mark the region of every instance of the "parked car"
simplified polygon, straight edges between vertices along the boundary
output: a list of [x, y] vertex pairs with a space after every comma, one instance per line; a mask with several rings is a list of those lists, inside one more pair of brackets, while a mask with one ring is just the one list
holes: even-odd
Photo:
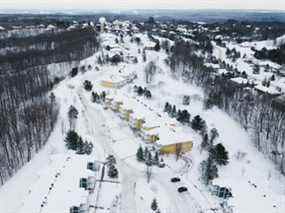
[[179, 187], [178, 190], [179, 194], [180, 193], [187, 191], [188, 191], [187, 187], [182, 186], [184, 187]]
[[75, 206], [73, 206], [71, 207], [69, 212], [72, 213], [79, 213], [79, 207]]
[[171, 182], [175, 183], [176, 182], [180, 182], [180, 178], [176, 177], [172, 178], [171, 177]]

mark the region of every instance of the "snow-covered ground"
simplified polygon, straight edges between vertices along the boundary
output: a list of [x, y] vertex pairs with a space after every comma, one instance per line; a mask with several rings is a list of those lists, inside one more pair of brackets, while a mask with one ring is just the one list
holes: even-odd
[[[144, 43], [149, 43], [146, 35], [139, 35], [143, 41], [140, 46], [129, 42], [129, 37], [125, 37], [125, 43], [117, 46], [124, 49], [125, 54], [137, 56], [139, 60], [139, 64], [122, 64], [118, 66], [105, 65], [100, 67], [100, 71], [92, 70], [73, 78], [62, 81], [53, 91], [60, 105], [60, 112], [57, 124], [45, 148], [0, 189], [0, 212], [9, 213], [58, 213], [69, 212], [69, 207], [88, 201], [101, 208], [89, 212], [134, 213], [151, 213], [150, 205], [153, 198], [157, 198], [160, 211], [165, 213], [214, 212], [210, 209], [219, 209], [219, 200], [210, 194], [200, 180], [200, 164], [207, 156], [199, 147], [201, 140], [200, 136], [189, 127], [176, 124], [187, 137], [191, 138], [194, 144], [193, 150], [177, 161], [175, 156], [165, 156], [166, 168], [153, 167], [151, 181], [147, 184], [146, 173], [146, 166], [142, 163], [137, 162], [135, 154], [139, 146], [151, 146], [134, 134], [125, 121], [121, 120], [117, 114], [110, 110], [104, 110], [101, 104], [91, 103], [91, 93], [84, 90], [82, 86], [84, 80], [90, 80], [93, 84], [93, 90], [99, 92], [106, 89], [109, 95], [124, 99], [126, 103], [134, 97], [133, 85], [146, 87], [151, 90], [152, 99], [148, 100], [143, 97], [137, 97], [143, 105], [150, 107], [153, 111], [161, 114], [163, 121], [169, 121], [168, 115], [163, 112], [164, 105], [167, 101], [181, 109], [188, 109], [192, 117], [198, 114], [206, 120], [209, 128], [216, 127], [220, 135], [217, 142], [222, 142], [229, 152], [230, 162], [227, 166], [219, 169], [219, 177], [214, 181], [221, 186], [231, 187], [234, 198], [229, 199], [229, 205], [232, 205], [234, 213], [285, 213], [285, 178], [279, 174], [272, 163], [261, 154], [252, 146], [249, 136], [239, 125], [220, 110], [215, 108], [205, 111], [202, 104], [203, 94], [202, 90], [172, 77], [169, 70], [164, 61], [166, 54], [162, 52], [147, 51], [147, 60], [154, 60], [159, 69], [151, 84], [145, 84], [144, 68], [146, 64], [138, 52], [138, 48], [142, 48]], [[97, 177], [99, 173], [95, 174], [86, 169], [87, 161], [104, 161], [109, 154], [116, 156], [119, 173], [118, 183], [104, 182], [100, 185], [97, 181], [94, 195], [90, 195], [87, 191], [79, 188], [79, 178], [93, 175]], [[67, 112], [70, 105], [75, 106], [79, 112], [76, 129], [83, 138], [94, 143], [94, 151], [90, 156], [78, 155], [71, 151], [67, 151], [64, 145], [64, 138], [69, 126]], [[119, 89], [107, 89], [101, 86], [101, 81], [107, 79], [111, 75], [116, 75], [121, 68], [137, 74], [138, 78], [131, 83]], [[102, 34], [104, 43], [114, 44], [115, 35], [110, 34]], [[190, 95], [192, 100], [189, 106], [182, 106], [182, 95]], [[188, 192], [181, 194], [176, 191], [179, 186], [188, 186]], [[181, 183], [171, 183], [170, 179], [177, 176], [181, 178]], [[81, 63], [94, 63], [96, 54]], [[237, 159], [238, 152], [245, 152], [245, 158]], [[146, 119], [153, 114], [150, 112], [145, 114]], [[135, 108], [140, 107], [132, 104], [128, 103]]]
[[[271, 60], [259, 60], [254, 57], [254, 51], [251, 49], [252, 47], [259, 50], [265, 47], [268, 49], [276, 48], [272, 40], [265, 40], [267, 41], [251, 42], [247, 42], [240, 44], [235, 43], [231, 42], [227, 42], [227, 48], [231, 49], [231, 50], [235, 48], [237, 51], [241, 53], [241, 58], [239, 58], [234, 62], [229, 58], [227, 58], [226, 53], [226, 48], [218, 46], [214, 43], [213, 55], [219, 59], [224, 60], [228, 64], [232, 65], [234, 69], [237, 68], [241, 72], [245, 72], [248, 76], [247, 80], [256, 84], [256, 89], [273, 95], [278, 94], [285, 94], [285, 84], [284, 77], [280, 76], [276, 74], [276, 70], [280, 69], [280, 65], [270, 61]], [[270, 82], [270, 86], [267, 88], [262, 85], [262, 81], [271, 79], [274, 74], [275, 80]], [[253, 72], [254, 64], [260, 65], [260, 74], [254, 74]], [[265, 68], [268, 64], [271, 69], [276, 69], [272, 71], [266, 72]], [[224, 70], [221, 70], [222, 73]], [[245, 58], [242, 56], [246, 56]]]

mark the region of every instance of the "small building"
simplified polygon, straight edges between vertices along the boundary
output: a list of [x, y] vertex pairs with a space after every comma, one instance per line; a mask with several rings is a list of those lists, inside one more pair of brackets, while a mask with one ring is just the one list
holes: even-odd
[[72, 213], [88, 213], [88, 208], [87, 204], [80, 204], [79, 208], [78, 206], [73, 206], [71, 207], [69, 212]]
[[144, 118], [140, 117], [135, 117], [135, 115], [131, 114], [129, 122], [130, 127], [136, 130], [141, 130], [143, 127], [143, 125], [145, 122]]
[[94, 162], [88, 162], [87, 165], [87, 169], [88, 169], [95, 172], [99, 171], [100, 167], [100, 165], [98, 163]]
[[185, 142], [180, 142], [166, 145], [162, 145], [160, 149], [160, 153], [163, 154], [175, 154], [179, 152], [180, 153], [185, 153], [191, 151], [193, 147], [193, 142], [191, 141], [183, 141]]
[[141, 131], [141, 136], [143, 139], [144, 140], [150, 143], [154, 143], [159, 140], [159, 134], [157, 130], [158, 130], [160, 126], [155, 126], [153, 127], [143, 127]]
[[212, 195], [214, 195], [220, 198], [227, 199], [233, 196], [231, 190], [231, 188], [229, 187], [222, 187], [218, 185], [209, 185], [209, 189]]
[[263, 84], [258, 84], [260, 85], [255, 86], [255, 90], [260, 94], [265, 95], [263, 94], [268, 95], [272, 97], [276, 97], [282, 94], [281, 91], [279, 91], [276, 87], [272, 86], [267, 87], [262, 85]]
[[87, 178], [80, 178], [79, 186], [80, 188], [84, 188], [86, 191], [87, 185]]
[[124, 82], [122, 81], [113, 81], [103, 80], [101, 83], [102, 86], [108, 88], [121, 88], [124, 84]]
[[94, 190], [95, 188], [96, 183], [96, 179], [95, 176], [89, 176], [87, 180], [87, 190]]

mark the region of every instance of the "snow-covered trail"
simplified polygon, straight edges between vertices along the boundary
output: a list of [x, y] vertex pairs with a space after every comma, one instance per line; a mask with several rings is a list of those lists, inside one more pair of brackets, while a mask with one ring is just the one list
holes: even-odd
[[[135, 200], [133, 195], [132, 188], [138, 176], [135, 170], [130, 169], [123, 160], [119, 158], [110, 145], [112, 143], [110, 138], [108, 134], [108, 130], [105, 125], [106, 121], [101, 112], [95, 108], [91, 108], [88, 103], [84, 96], [82, 96], [82, 91], [77, 93], [85, 109], [83, 112], [83, 116], [85, 117], [86, 121], [86, 128], [91, 131], [94, 135], [94, 139], [96, 140], [95, 146], [98, 146], [98, 142], [103, 149], [105, 157], [109, 155], [113, 155], [116, 157], [119, 168], [120, 174], [122, 175], [121, 186], [122, 184], [121, 200], [123, 212], [130, 213], [136, 213], [137, 209], [135, 204]], [[92, 125], [89, 124], [92, 123]]]

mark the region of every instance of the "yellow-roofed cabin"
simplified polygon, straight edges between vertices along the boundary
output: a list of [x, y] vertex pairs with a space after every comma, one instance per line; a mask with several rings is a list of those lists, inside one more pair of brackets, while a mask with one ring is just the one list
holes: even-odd
[[115, 88], [115, 84], [113, 82], [109, 81], [102, 81], [101, 84], [103, 87], [110, 88]]

